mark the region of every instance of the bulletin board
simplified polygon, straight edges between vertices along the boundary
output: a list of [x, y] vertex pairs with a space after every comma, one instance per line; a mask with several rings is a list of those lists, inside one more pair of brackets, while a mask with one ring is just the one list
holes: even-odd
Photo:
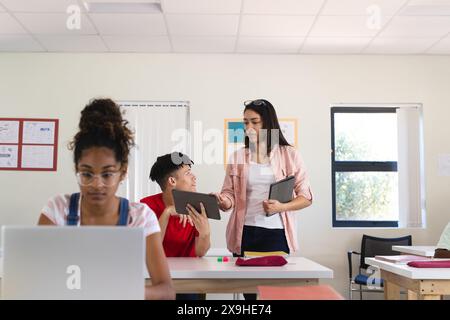
[[35, 171], [57, 171], [57, 166], [58, 134], [59, 119], [53, 119], [11, 118], [0, 118], [0, 170]]
[[[245, 127], [241, 117], [234, 119], [224, 119], [224, 161], [225, 167], [228, 163], [228, 160], [230, 155], [234, 152], [245, 146], [245, 136], [244, 131]], [[297, 139], [298, 135], [298, 122], [296, 118], [280, 118], [279, 121], [281, 131], [289, 144], [290, 144], [296, 148], [298, 147], [298, 143]]]

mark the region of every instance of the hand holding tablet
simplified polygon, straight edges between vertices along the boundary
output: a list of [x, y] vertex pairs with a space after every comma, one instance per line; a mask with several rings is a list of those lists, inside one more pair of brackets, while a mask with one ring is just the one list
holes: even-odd
[[[292, 199], [293, 192], [294, 188], [295, 178], [294, 176], [290, 176], [286, 178], [271, 184], [270, 187], [269, 196], [269, 200], [276, 200], [281, 203], [286, 203], [291, 201]], [[270, 216], [280, 212], [275, 212], [273, 213], [266, 213], [266, 216]]]
[[207, 217], [211, 219], [221, 220], [219, 209], [216, 198], [214, 195], [186, 191], [182, 191], [174, 189], [172, 193], [174, 200], [176, 212], [179, 214], [183, 214], [188, 215], [189, 213], [186, 208], [189, 203], [197, 212], [201, 212], [201, 208], [200, 203], [204, 205], [206, 212]]

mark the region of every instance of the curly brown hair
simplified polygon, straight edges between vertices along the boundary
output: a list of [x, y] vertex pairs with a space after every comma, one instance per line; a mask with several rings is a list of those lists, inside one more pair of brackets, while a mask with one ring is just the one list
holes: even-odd
[[79, 132], [75, 135], [73, 139], [69, 144], [69, 149], [74, 151], [74, 156], [75, 168], [77, 166], [83, 151], [92, 147], [105, 147], [114, 151], [115, 157], [117, 162], [121, 163], [121, 167], [126, 167], [128, 164], [128, 157], [131, 149], [134, 145], [134, 139], [132, 131], [128, 127], [128, 121], [123, 119], [120, 108], [112, 99], [93, 99], [81, 112], [81, 116], [79, 124]]

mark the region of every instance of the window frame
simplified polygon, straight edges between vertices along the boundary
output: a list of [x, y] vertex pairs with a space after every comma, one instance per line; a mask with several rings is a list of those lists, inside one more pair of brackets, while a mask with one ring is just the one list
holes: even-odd
[[399, 228], [399, 221], [365, 220], [336, 220], [336, 172], [398, 172], [397, 167], [397, 161], [335, 161], [335, 114], [338, 113], [396, 113], [397, 107], [390, 107], [344, 106], [331, 106], [331, 150], [332, 196], [332, 224], [333, 228]]

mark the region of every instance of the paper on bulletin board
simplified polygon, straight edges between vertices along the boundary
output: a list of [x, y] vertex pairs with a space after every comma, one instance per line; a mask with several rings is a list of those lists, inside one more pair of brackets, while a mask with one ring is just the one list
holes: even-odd
[[55, 140], [55, 122], [51, 121], [24, 121], [23, 128], [23, 144], [53, 144]]
[[18, 166], [18, 146], [16, 145], [2, 145], [4, 146], [0, 146], [0, 168], [17, 168]]
[[22, 148], [22, 168], [46, 168], [50, 169], [53, 168], [54, 163], [54, 146], [40, 146], [24, 145]]
[[19, 143], [19, 121], [0, 121], [0, 143], [12, 143], [16, 144]]

